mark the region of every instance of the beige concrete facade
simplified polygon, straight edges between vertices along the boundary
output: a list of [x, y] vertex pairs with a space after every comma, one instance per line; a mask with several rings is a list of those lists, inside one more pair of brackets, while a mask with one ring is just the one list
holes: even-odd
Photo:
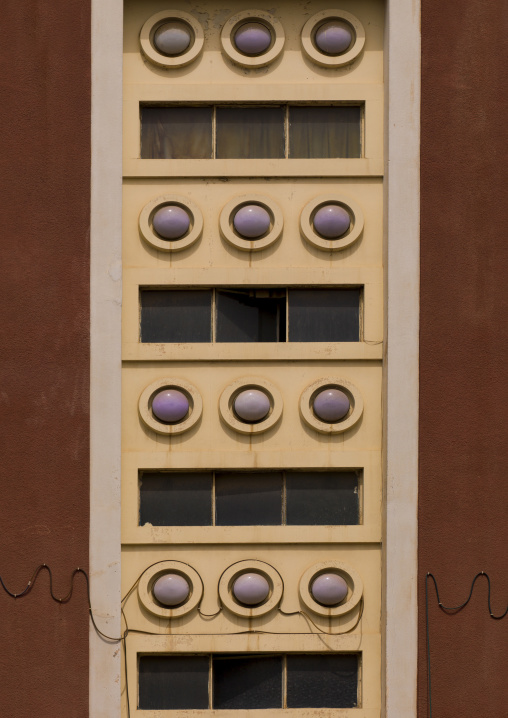
[[[192, 14], [204, 27], [204, 47], [198, 58], [184, 67], [166, 70], [151, 63], [140, 51], [139, 32], [149, 16], [167, 9], [166, 3], [129, 0], [125, 3], [124, 70], [123, 295], [122, 328], [122, 596], [126, 594], [146, 569], [158, 561], [179, 561], [192, 567], [203, 580], [202, 614], [219, 614], [210, 621], [195, 610], [181, 617], [161, 618], [148, 611], [134, 590], [124, 607], [128, 627], [158, 633], [162, 636], [130, 636], [126, 644], [131, 716], [160, 717], [172, 712], [136, 710], [137, 653], [256, 652], [359, 652], [361, 660], [358, 709], [333, 711], [335, 715], [371, 718], [381, 716], [382, 521], [383, 280], [383, 68], [384, 6], [379, 0], [340, 3], [342, 9], [357, 16], [366, 31], [365, 50], [349, 65], [330, 70], [312, 62], [301, 49], [300, 32], [308, 17], [329, 7], [325, 2], [281, 3], [273, 11], [286, 32], [284, 49], [271, 65], [257, 69], [239, 67], [221, 52], [220, 30], [231, 14], [251, 9], [247, 2], [237, 2], [228, 10], [217, 10], [212, 4], [179, 2], [174, 8]], [[364, 104], [362, 157], [358, 159], [320, 160], [139, 160], [139, 103], [248, 102], [342, 102]], [[359, 526], [156, 527], [139, 525], [139, 470], [340, 469], [362, 469]], [[142, 344], [139, 340], [139, 287], [364, 287], [359, 343], [206, 344]], [[344, 562], [358, 573], [363, 584], [363, 602], [344, 615], [332, 619], [312, 614], [313, 625], [302, 615], [288, 617], [280, 613], [305, 610], [299, 592], [300, 579], [310, 567], [328, 561]], [[264, 561], [282, 576], [284, 588], [278, 608], [256, 619], [238, 616], [219, 600], [218, 587], [222, 573], [236, 561]], [[149, 245], [140, 235], [138, 217], [148, 203], [165, 194], [186, 197], [203, 213], [203, 233], [197, 241], [182, 251], [165, 253]], [[359, 239], [341, 251], [323, 251], [307, 242], [300, 232], [299, 218], [306, 205], [319, 195], [347, 196], [361, 207], [365, 224]], [[219, 230], [221, 209], [237, 196], [265, 195], [280, 208], [284, 225], [279, 239], [261, 252], [246, 252], [225, 241]], [[263, 433], [248, 435], [237, 432], [221, 418], [218, 401], [227, 387], [245, 377], [256, 377], [274, 386], [280, 394], [282, 413], [276, 424]], [[187, 432], [168, 436], [155, 433], [141, 421], [138, 400], [148, 386], [162, 379], [193, 385], [202, 400], [202, 416]], [[353, 384], [364, 402], [360, 419], [344, 433], [324, 435], [306, 424], [299, 411], [300, 397], [309, 386], [328, 376]], [[277, 710], [277, 714], [303, 716], [331, 715], [332, 710]], [[237, 635], [246, 631], [265, 631], [269, 633]], [[187, 711], [184, 715], [204, 715], [203, 711]], [[123, 716], [128, 711], [123, 690]]]

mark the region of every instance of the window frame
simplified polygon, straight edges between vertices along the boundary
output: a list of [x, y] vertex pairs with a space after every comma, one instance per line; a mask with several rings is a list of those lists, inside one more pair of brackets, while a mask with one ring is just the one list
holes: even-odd
[[[166, 344], [170, 346], [174, 344], [209, 346], [220, 347], [225, 345], [229, 347], [239, 345], [261, 345], [269, 347], [276, 345], [297, 345], [301, 346], [310, 345], [340, 345], [345, 344], [358, 345], [364, 342], [364, 320], [365, 284], [337, 285], [328, 286], [323, 284], [318, 287], [323, 290], [358, 290], [359, 294], [358, 313], [358, 340], [342, 341], [327, 340], [319, 341], [312, 340], [306, 341], [289, 341], [290, 312], [289, 299], [291, 290], [303, 291], [307, 290], [315, 295], [315, 287], [302, 285], [270, 286], [246, 286], [216, 285], [212, 286], [200, 285], [184, 286], [138, 285], [138, 344], [143, 345]], [[211, 340], [195, 342], [142, 342], [142, 293], [151, 291], [178, 291], [211, 292]], [[216, 292], [236, 290], [268, 291], [272, 290], [285, 292], [285, 340], [244, 342], [239, 341], [231, 342], [217, 341], [218, 305]], [[278, 327], [278, 336], [280, 336], [280, 327]]]
[[[361, 158], [252, 160], [247, 163], [243, 160], [153, 160], [140, 158], [140, 138], [141, 128], [139, 108], [140, 104], [191, 104], [195, 97], [201, 97], [200, 104], [249, 104], [251, 96], [249, 83], [218, 86], [202, 84], [191, 85], [191, 91], [185, 86], [169, 86], [165, 83], [151, 86], [127, 84], [124, 88], [123, 105], [124, 121], [123, 178], [210, 177], [335, 177], [339, 176], [360, 177], [382, 177], [384, 173], [383, 150], [384, 146], [383, 129], [375, 119], [382, 110], [384, 98], [384, 86], [379, 83], [356, 84], [350, 83], [333, 86], [328, 83], [315, 82], [305, 87], [303, 104], [318, 103], [326, 96], [326, 104], [363, 104], [363, 149]], [[301, 87], [286, 84], [267, 85], [263, 100], [268, 104], [297, 104], [303, 101]]]
[[[250, 163], [252, 159], [264, 161], [269, 160], [273, 161], [292, 162], [300, 160], [318, 162], [325, 160], [359, 160], [365, 158], [365, 100], [351, 101], [330, 101], [312, 102], [300, 100], [301, 101], [286, 102], [282, 101], [276, 102], [218, 102], [214, 103], [206, 102], [139, 102], [139, 124], [140, 128], [139, 155], [140, 160], [155, 161], [202, 161], [206, 162], [227, 161], [234, 161], [245, 162], [246, 158], [232, 157], [217, 157], [217, 110], [226, 108], [243, 109], [284, 108], [282, 124], [284, 152], [284, 157], [262, 157], [248, 158]], [[290, 156], [290, 113], [292, 107], [359, 107], [359, 157], [336, 156], [328, 157], [313, 157], [303, 158]], [[212, 112], [210, 128], [211, 134], [211, 157], [179, 158], [154, 158], [142, 156], [143, 138], [143, 126], [142, 117], [143, 109], [151, 107], [162, 108], [211, 108]]]
[[[326, 657], [331, 658], [338, 656], [357, 656], [356, 687], [357, 701], [355, 707], [327, 707], [311, 706], [301, 709], [289, 709], [290, 710], [304, 710], [308, 712], [314, 712], [318, 715], [322, 715], [322, 711], [353, 710], [362, 709], [362, 681], [363, 651], [344, 649], [339, 652], [311, 651], [251, 651], [245, 652], [223, 651], [203, 652], [195, 651], [183, 653], [179, 652], [162, 652], [158, 653], [142, 651], [136, 653], [137, 679], [137, 694], [140, 694], [140, 666], [143, 658], [158, 655], [174, 658], [199, 657], [208, 657], [208, 708], [161, 708], [157, 709], [143, 708], [137, 702], [137, 710], [142, 711], [146, 715], [148, 711], [155, 710], [174, 715], [175, 711], [192, 714], [197, 710], [204, 711], [212, 711], [219, 715], [226, 710], [230, 715], [232, 710], [237, 710], [253, 712], [269, 710], [274, 711], [283, 711], [288, 710], [288, 681], [288, 671], [287, 660], [288, 656]], [[250, 659], [263, 658], [281, 658], [281, 707], [261, 708], [254, 707], [233, 709], [217, 708], [214, 703], [214, 659], [227, 658]]]
[[[156, 474], [156, 473], [181, 476], [185, 474], [209, 474], [211, 479], [210, 493], [211, 497], [210, 505], [211, 511], [210, 523], [197, 525], [185, 524], [185, 528], [192, 529], [212, 528], [217, 529], [230, 529], [257, 528], [258, 530], [278, 528], [291, 528], [300, 529], [305, 528], [313, 531], [317, 528], [331, 527], [342, 528], [362, 526], [364, 517], [363, 505], [364, 491], [364, 472], [362, 468], [348, 469], [292, 469], [236, 470], [219, 468], [199, 471], [138, 470], [138, 528], [155, 525], [147, 523], [141, 525], [141, 488], [144, 474]], [[356, 491], [358, 498], [358, 523], [342, 524], [303, 524], [287, 523], [288, 478], [296, 474], [310, 474], [308, 473], [330, 474], [328, 475], [344, 474], [348, 475], [355, 474], [357, 482]], [[281, 474], [280, 524], [231, 524], [217, 523], [217, 502], [216, 483], [218, 474], [232, 475]], [[157, 528], [176, 529], [183, 527], [179, 524], [156, 524]]]

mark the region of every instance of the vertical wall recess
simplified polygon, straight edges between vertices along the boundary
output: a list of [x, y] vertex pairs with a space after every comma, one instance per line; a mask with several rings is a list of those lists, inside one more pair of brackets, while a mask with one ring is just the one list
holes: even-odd
[[[162, 11], [159, 4], [127, 0], [124, 7], [122, 409], [122, 595], [137, 586], [123, 604], [127, 624], [145, 633], [128, 635], [124, 676], [123, 715], [154, 717], [159, 711], [305, 708], [316, 717], [321, 709], [357, 709], [359, 718], [377, 718], [381, 711], [382, 452], [383, 268], [384, 4], [379, 0], [360, 0], [348, 11], [325, 10], [321, 3], [282, 3], [266, 12], [238, 2], [226, 12], [207, 2]], [[212, 692], [167, 689], [195, 669]], [[336, 655], [344, 673], [339, 682], [326, 678]], [[319, 664], [323, 672], [320, 683], [310, 679]], [[281, 674], [272, 687], [265, 671]], [[309, 686], [305, 696], [295, 689], [300, 682]]]

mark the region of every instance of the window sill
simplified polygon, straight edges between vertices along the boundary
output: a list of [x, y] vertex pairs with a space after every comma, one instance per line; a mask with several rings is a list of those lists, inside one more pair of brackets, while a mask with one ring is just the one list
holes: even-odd
[[354, 342], [321, 343], [305, 342], [271, 343], [192, 343], [171, 344], [161, 343], [134, 343], [124, 342], [122, 355], [123, 361], [190, 361], [194, 362], [207, 361], [243, 361], [251, 363], [255, 361], [343, 361], [358, 360], [362, 361], [383, 360], [383, 342], [376, 343]]
[[381, 525], [317, 526], [197, 526], [153, 526], [149, 524], [138, 526], [130, 524], [123, 527], [122, 544], [192, 544], [290, 544], [349, 543], [381, 543]]
[[196, 159], [182, 160], [160, 159], [144, 159], [124, 157], [123, 170], [123, 178], [136, 177], [162, 177], [166, 178], [185, 177], [335, 177], [381, 177], [384, 171], [382, 158], [375, 157], [371, 158], [301, 159]]

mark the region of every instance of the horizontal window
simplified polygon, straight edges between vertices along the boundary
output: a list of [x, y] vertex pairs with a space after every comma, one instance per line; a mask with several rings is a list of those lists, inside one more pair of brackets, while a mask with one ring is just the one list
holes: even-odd
[[181, 106], [142, 105], [140, 109], [141, 117], [141, 159], [274, 159], [295, 158], [361, 158], [361, 105], [319, 105]]
[[353, 708], [358, 706], [358, 654], [317, 654], [259, 655], [251, 653], [247, 655], [226, 654], [202, 655], [152, 655], [139, 657], [139, 710], [240, 710], [298, 708]]
[[154, 526], [211, 526], [326, 525], [358, 525], [360, 520], [360, 508], [359, 495], [361, 472], [357, 471], [212, 472], [154, 472], [142, 471], [140, 475], [140, 525], [150, 524]]
[[213, 342], [358, 342], [360, 338], [360, 314], [361, 288], [295, 289], [228, 288], [224, 289], [183, 290], [145, 289], [140, 290], [141, 316], [141, 343]]

